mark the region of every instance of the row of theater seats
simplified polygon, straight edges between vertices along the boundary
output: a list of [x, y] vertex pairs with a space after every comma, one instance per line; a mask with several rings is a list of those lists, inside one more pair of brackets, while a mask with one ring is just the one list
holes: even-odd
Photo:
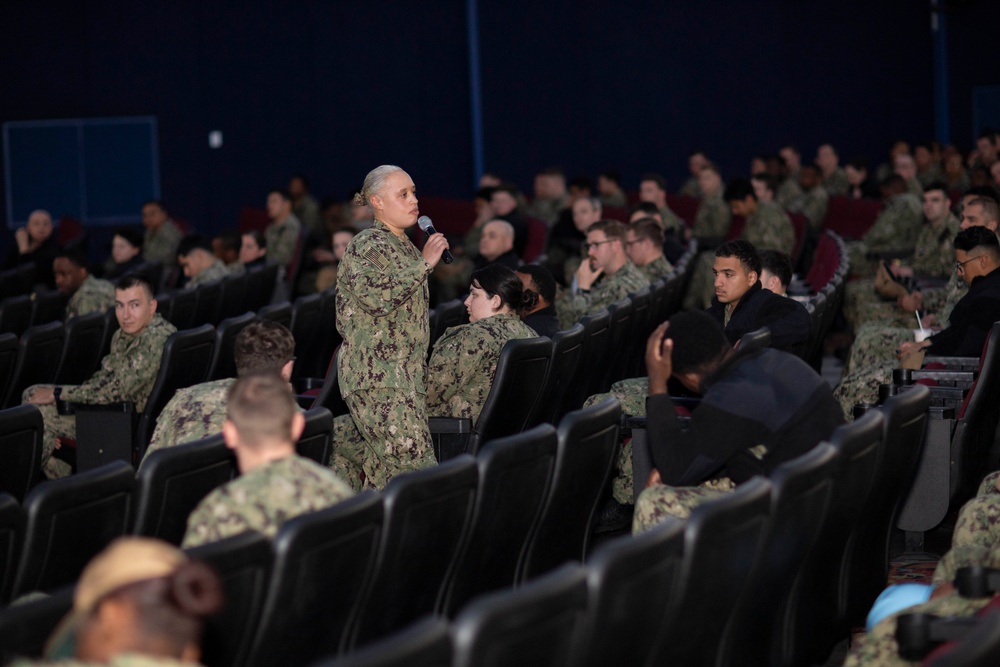
[[794, 280], [788, 289], [789, 295], [797, 297], [808, 297], [805, 306], [810, 315], [812, 324], [809, 338], [801, 357], [820, 373], [822, 368], [823, 343], [832, 326], [841, 307], [846, 289], [846, 278], [850, 268], [846, 245], [838, 235], [827, 230], [820, 238], [809, 271], [802, 280]]
[[[204, 665], [299, 665], [375, 641], [430, 613], [451, 617], [475, 596], [531, 580], [570, 560], [582, 561], [588, 550], [591, 524], [615, 460], [620, 414], [616, 400], [610, 399], [597, 406], [565, 416], [558, 429], [548, 425], [485, 445], [477, 457], [463, 456], [436, 467], [396, 477], [383, 492], [370, 492], [334, 507], [287, 522], [272, 543], [254, 532], [192, 550], [191, 554], [212, 564], [221, 575], [228, 600], [225, 612], [211, 620], [205, 639]], [[104, 543], [129, 530], [179, 541], [182, 518], [208, 491], [233, 476], [232, 456], [221, 443], [206, 441], [154, 452], [140, 470], [134, 491], [131, 470], [123, 464], [42, 485], [28, 495], [24, 512], [39, 514], [39, 496], [60, 496], [64, 505], [46, 504], [47, 530], [29, 527], [26, 544], [43, 531], [57, 539], [43, 554], [25, 555], [15, 583], [16, 594], [35, 587], [55, 592], [52, 598], [0, 611], [0, 650], [5, 656], [36, 653], [56, 621], [71, 605], [71, 592], [59, 588], [75, 579], [86, 560]], [[51, 555], [53, 570], [44, 581], [26, 580], [23, 571], [40, 568], [45, 555]], [[64, 503], [76, 497], [76, 510]]]
[[[31, 591], [50, 592], [75, 581], [85, 564], [113, 537], [127, 533], [156, 537], [180, 544], [188, 515], [209, 490], [237, 476], [235, 457], [218, 436], [198, 444], [153, 452], [136, 475], [131, 465], [119, 461], [63, 479], [32, 485], [40, 467], [42, 439], [42, 418], [37, 408], [26, 405], [0, 412], [0, 441], [5, 463], [0, 472], [0, 605]], [[298, 453], [328, 466], [332, 451], [332, 415], [322, 408], [306, 412], [306, 426], [297, 446]]]

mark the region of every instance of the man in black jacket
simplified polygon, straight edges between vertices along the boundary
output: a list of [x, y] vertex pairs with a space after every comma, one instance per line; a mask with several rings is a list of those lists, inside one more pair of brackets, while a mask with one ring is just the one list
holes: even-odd
[[733, 346], [745, 334], [765, 326], [771, 330], [771, 347], [793, 352], [799, 350], [808, 340], [811, 324], [808, 313], [802, 305], [796, 301], [775, 294], [763, 288], [759, 280], [762, 268], [760, 256], [752, 244], [743, 240], [732, 240], [721, 245], [716, 249], [713, 271], [715, 275], [715, 297], [707, 312], [723, 326], [726, 337]]
[[[656, 329], [647, 344], [646, 361], [649, 372], [649, 397], [647, 401], [648, 441], [655, 469], [636, 506], [632, 532], [639, 532], [663, 521], [666, 516], [686, 518], [694, 507], [731, 490], [755, 475], [767, 475], [782, 463], [802, 455], [828, 436], [844, 419], [827, 383], [814, 370], [794, 355], [771, 349], [734, 351], [718, 323], [701, 312], [681, 312]], [[688, 427], [683, 430], [667, 391], [667, 381], [672, 377], [704, 398], [694, 410]]]

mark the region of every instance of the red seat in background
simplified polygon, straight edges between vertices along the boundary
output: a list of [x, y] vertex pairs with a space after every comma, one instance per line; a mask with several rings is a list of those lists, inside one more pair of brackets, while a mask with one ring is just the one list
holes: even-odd
[[874, 200], [859, 199], [855, 200], [845, 196], [829, 197], [827, 212], [824, 222], [824, 228], [835, 232], [846, 239], [857, 239], [862, 237], [873, 224], [882, 208], [882, 202]]

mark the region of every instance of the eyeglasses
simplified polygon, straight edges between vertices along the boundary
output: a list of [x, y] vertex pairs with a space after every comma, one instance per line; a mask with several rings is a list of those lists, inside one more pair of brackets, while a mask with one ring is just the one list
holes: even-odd
[[977, 259], [979, 259], [979, 256], [973, 257], [963, 262], [956, 262], [954, 266], [955, 270], [959, 275], [964, 274], [964, 265]]
[[630, 247], [635, 244], [642, 242], [647, 239], [638, 239], [636, 240], [630, 241], [626, 241], [625, 244], [626, 247]]
[[604, 244], [611, 243], [616, 239], [611, 240], [607, 240], [599, 242], [592, 242], [594, 243], [584, 242], [582, 245], [583, 252], [586, 253], [593, 247], [598, 247]]

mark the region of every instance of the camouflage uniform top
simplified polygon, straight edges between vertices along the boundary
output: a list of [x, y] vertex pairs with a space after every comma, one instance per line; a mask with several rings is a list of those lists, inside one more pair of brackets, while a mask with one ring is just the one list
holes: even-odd
[[638, 268], [647, 278], [650, 284], [660, 279], [666, 277], [673, 271], [673, 267], [669, 261], [662, 255], [661, 255], [651, 262]]
[[226, 400], [229, 389], [235, 382], [234, 377], [199, 384], [178, 390], [163, 409], [158, 418], [152, 438], [146, 451], [146, 456], [153, 451], [197, 440], [221, 433], [226, 416]]
[[265, 236], [267, 248], [267, 256], [270, 262], [287, 267], [292, 260], [297, 246], [299, 237], [302, 231], [302, 224], [294, 214], [290, 215], [279, 222], [272, 222], [265, 230]]
[[943, 180], [945, 176], [940, 166], [936, 163], [932, 163], [925, 171], [918, 170], [917, 175], [917, 179], [921, 184], [925, 188], [932, 183], [936, 181]]
[[628, 204], [624, 192], [618, 192], [608, 195], [601, 195], [600, 198], [602, 205], [606, 207], [626, 208]]
[[555, 302], [560, 325], [564, 329], [570, 327], [586, 315], [594, 313], [629, 295], [649, 285], [649, 280], [635, 265], [628, 261], [614, 274], [602, 276], [589, 292], [573, 294], [567, 289]]
[[109, 354], [103, 358], [100, 368], [83, 384], [76, 386], [63, 385], [61, 398], [71, 402], [95, 404], [127, 401], [135, 403], [137, 411], [142, 411], [153, 387], [159, 368], [164, 346], [168, 337], [178, 330], [156, 313], [147, 327], [138, 334], [130, 335], [119, 329], [114, 333]]
[[81, 661], [74, 659], [37, 660], [19, 659], [11, 663], [9, 667], [40, 667], [44, 666], [55, 667], [201, 667], [201, 663], [187, 662], [167, 657], [159, 657], [130, 653], [114, 655], [106, 662], [97, 663]]
[[792, 211], [802, 213], [807, 219], [812, 228], [818, 230], [821, 226], [825, 218], [827, 210], [829, 196], [825, 188], [818, 184], [817, 186], [808, 191], [802, 193], [788, 208]]
[[846, 173], [843, 168], [837, 167], [828, 177], [824, 177], [822, 184], [829, 196], [837, 196], [846, 195], [850, 188], [850, 184], [847, 178]]
[[905, 192], [889, 197], [871, 228], [865, 234], [863, 238], [867, 250], [873, 252], [881, 252], [902, 250], [909, 251], [914, 247], [923, 217], [922, 212], [922, 204], [917, 196], [909, 192]]
[[228, 275], [237, 276], [244, 275], [246, 272], [246, 267], [241, 261], [237, 261], [230, 264], [225, 265]]
[[694, 176], [690, 176], [682, 185], [677, 192], [678, 195], [699, 198], [703, 197], [698, 177]]
[[665, 204], [659, 211], [664, 224], [664, 230], [677, 232], [685, 227], [684, 223], [678, 215], [670, 209], [668, 205]]
[[698, 238], [725, 238], [729, 231], [731, 224], [731, 210], [729, 204], [719, 195], [702, 199], [693, 224], [692, 235]]
[[790, 219], [786, 212], [776, 203], [759, 201], [755, 213], [747, 218], [741, 237], [752, 244], [758, 249], [774, 249], [785, 253], [791, 256], [794, 250], [795, 242], [795, 233]]
[[190, 279], [186, 285], [187, 288], [194, 288], [203, 285], [219, 281], [231, 275], [225, 264], [217, 259], [215, 262]]
[[803, 193], [795, 177], [788, 177], [780, 184], [775, 194], [775, 198], [774, 202], [782, 207], [788, 207]]
[[311, 194], [305, 194], [293, 208], [293, 213], [305, 227], [310, 234], [319, 239], [329, 236], [326, 230], [325, 224], [322, 219], [318, 202]]
[[425, 365], [429, 336], [427, 276], [432, 269], [408, 238], [395, 236], [383, 223], [376, 221], [373, 227], [361, 232], [352, 239], [338, 270], [336, 305], [337, 327], [344, 340], [339, 357], [338, 369], [342, 394], [348, 395], [360, 389], [397, 388], [423, 394]]
[[183, 236], [182, 232], [172, 220], [168, 219], [156, 230], [146, 230], [144, 234], [143, 251], [143, 259], [147, 262], [159, 262], [167, 266], [175, 264], [178, 247]]
[[936, 227], [928, 223], [924, 224], [919, 233], [914, 249], [914, 254], [910, 263], [916, 275], [933, 276], [946, 276], [954, 273], [954, 239], [960, 230], [960, 224], [953, 214], [949, 213], [945, 221]]
[[428, 366], [427, 385], [427, 415], [469, 418], [475, 423], [490, 391], [500, 353], [509, 340], [536, 337], [536, 332], [522, 322], [515, 313], [493, 315], [469, 324], [448, 328], [434, 346]]
[[525, 213], [529, 216], [544, 221], [550, 227], [558, 221], [561, 210], [565, 208], [568, 204], [568, 197], [564, 195], [558, 198], [535, 198], [529, 205]]
[[943, 287], [930, 289], [923, 292], [924, 300], [924, 307], [926, 311], [936, 313], [939, 325], [943, 326], [950, 319], [950, 315], [955, 306], [968, 291], [968, 284], [958, 277], [957, 273], [953, 271], [947, 284]]
[[68, 301], [66, 308], [66, 319], [95, 312], [102, 312], [114, 305], [114, 286], [111, 282], [88, 275], [77, 290]]
[[329, 507], [352, 496], [354, 491], [331, 470], [305, 458], [293, 454], [283, 458], [260, 465], [209, 493], [197, 506], [189, 517], [182, 547], [187, 548], [218, 541], [251, 530], [257, 531], [273, 539], [283, 523], [297, 516]]

